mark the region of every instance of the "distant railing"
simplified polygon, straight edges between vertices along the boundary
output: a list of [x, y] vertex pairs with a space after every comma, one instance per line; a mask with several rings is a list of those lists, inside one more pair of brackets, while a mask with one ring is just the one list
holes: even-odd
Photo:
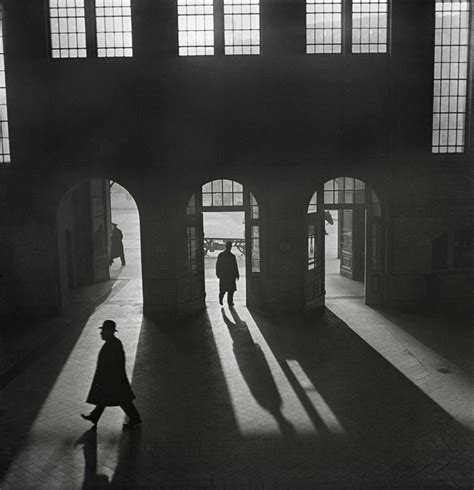
[[245, 239], [237, 238], [204, 238], [204, 255], [206, 255], [210, 252], [225, 250], [225, 245], [227, 241], [231, 241], [234, 247], [241, 253], [245, 255]]

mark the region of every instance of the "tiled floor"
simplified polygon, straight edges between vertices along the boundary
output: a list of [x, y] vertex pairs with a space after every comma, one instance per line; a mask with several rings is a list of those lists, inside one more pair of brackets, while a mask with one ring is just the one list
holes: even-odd
[[[206, 282], [208, 309], [198, 318], [178, 323], [154, 323], [142, 315], [138, 215], [126, 203], [113, 216], [124, 232], [127, 264], [124, 268], [115, 260], [110, 282], [76, 291], [71, 313], [44, 330], [64, 333], [51, 338], [0, 392], [0, 488], [134, 488], [195, 489], [473, 488], [474, 482], [474, 420], [473, 405], [474, 344], [471, 326], [452, 318], [374, 310], [363, 305], [363, 299], [344, 292], [342, 282], [321, 318], [310, 320], [295, 316], [268, 318], [251, 312], [244, 306], [245, 280], [239, 280], [235, 311], [217, 304], [217, 283], [212, 273]], [[124, 417], [119, 408], [107, 408], [96, 432], [78, 415], [91, 409], [85, 402], [101, 343], [98, 328], [105, 318], [115, 318], [127, 356], [127, 368], [144, 422], [141, 428], [128, 432], [121, 430]], [[207, 268], [212, 272], [214, 264], [208, 260]], [[1, 352], [9, 352], [9, 346], [3, 344]]]
[[[92, 288], [76, 296], [84, 314], [71, 321], [64, 336], [30, 364], [1, 391], [0, 488], [12, 488], [224, 488], [472, 488], [474, 481], [472, 333], [466, 326], [426, 316], [375, 311], [356, 299], [331, 299], [322, 317], [311, 321], [296, 316], [268, 318], [252, 313], [240, 301], [232, 311], [212, 301], [200, 317], [181, 323], [155, 323], [142, 317], [140, 280], [119, 278], [103, 291], [104, 303], [87, 309], [87, 297], [95, 297]], [[97, 328], [105, 318], [115, 318], [127, 355], [127, 365], [144, 423], [135, 431], [122, 431], [123, 415], [118, 408], [108, 408], [95, 432], [78, 414], [91, 409], [84, 403], [101, 343]]]

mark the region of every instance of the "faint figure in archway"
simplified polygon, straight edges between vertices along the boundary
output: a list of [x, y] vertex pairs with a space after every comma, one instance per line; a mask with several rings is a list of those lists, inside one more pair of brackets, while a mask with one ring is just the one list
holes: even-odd
[[329, 210], [326, 210], [325, 213], [325, 221], [326, 221], [331, 225], [335, 224], [332, 216]]
[[226, 241], [226, 250], [219, 254], [216, 264], [216, 274], [220, 281], [219, 284], [219, 301], [220, 305], [223, 305], [223, 299], [226, 292], [227, 292], [227, 302], [230, 307], [234, 306], [233, 297], [236, 290], [236, 282], [239, 278], [239, 273], [235, 255], [231, 251], [232, 245], [232, 241]]
[[124, 253], [123, 240], [123, 234], [122, 232], [115, 223], [112, 223], [113, 228], [111, 234], [111, 249], [109, 265], [113, 265], [112, 264], [115, 258], [119, 257], [121, 261], [122, 266], [125, 266], [126, 264]]
[[81, 414], [82, 418], [91, 422], [96, 426], [106, 406], [120, 406], [129, 418], [128, 422], [124, 424], [124, 428], [131, 428], [135, 427], [141, 423], [141, 418], [136, 408], [133, 403], [135, 397], [128, 380], [125, 368], [125, 356], [122, 343], [115, 335], [116, 329], [116, 323], [111, 320], [105, 320], [100, 328], [102, 338], [105, 342], [99, 353], [96, 371], [94, 377], [90, 391], [86, 401], [91, 404], [96, 405], [95, 409], [89, 414]]
[[[325, 221], [331, 225], [335, 224], [334, 223], [334, 221], [330, 212], [331, 211], [326, 210], [325, 213]], [[329, 232], [325, 231], [325, 235], [328, 235], [328, 233]]]

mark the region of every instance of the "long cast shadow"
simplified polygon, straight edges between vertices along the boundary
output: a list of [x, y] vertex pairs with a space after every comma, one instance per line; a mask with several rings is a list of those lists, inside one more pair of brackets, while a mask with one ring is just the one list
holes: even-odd
[[[0, 423], [0, 430], [2, 441], [0, 448], [0, 481], [4, 478], [16, 456], [24, 446], [27, 440], [27, 436], [41, 409], [66, 363], [91, 315], [116, 290], [112, 289], [113, 281], [108, 281], [104, 294], [94, 302], [86, 305], [73, 305], [64, 316], [64, 323], [68, 329], [67, 333], [61, 332], [53, 339], [49, 339], [48, 343], [42, 346], [23, 362], [1, 390], [1, 407], [2, 415]], [[25, 405], [25, 400], [28, 400], [28, 409], [17, 409]], [[41, 361], [54, 350], [53, 354], [48, 356], [45, 362]], [[34, 365], [38, 365], [33, 369], [27, 369]]]
[[[276, 321], [252, 312], [252, 316], [275, 356], [283, 367], [289, 359], [297, 361], [317, 391], [324, 399], [343, 427], [348, 437], [356, 441], [378, 441], [382, 444], [402, 438], [415, 440], [440, 431], [452, 432], [472, 438], [472, 433], [462, 426], [374, 349], [365, 342], [327, 308], [318, 320], [294, 316]], [[292, 384], [298, 383], [295, 379], [289, 379]]]
[[[221, 481], [237, 483], [243, 477], [246, 483], [264, 481], [271, 484], [272, 478], [288, 478], [294, 488], [318, 488], [318, 483], [333, 482], [331, 488], [347, 487], [353, 479], [365, 487], [364, 477], [378, 467], [377, 482], [389, 485], [394, 477], [420, 488], [431, 488], [433, 481], [424, 472], [424, 466], [443, 457], [429, 436], [427, 445], [418, 446], [419, 439], [437, 432], [453, 436], [457, 445], [472, 435], [333, 314], [328, 309], [318, 321], [295, 316], [274, 320], [252, 313], [255, 322], [305, 407], [311, 407], [311, 399], [292, 372], [287, 360], [297, 361], [317, 392], [322, 397], [344, 429], [344, 436], [327, 431], [299, 435], [295, 440], [276, 434], [263, 439], [241, 436], [231, 404], [240, 402], [230, 398], [207, 312], [198, 318], [171, 324], [143, 320], [132, 381], [144, 422], [141, 433], [123, 433], [117, 467], [111, 485], [115, 488], [212, 488]], [[281, 408], [281, 397], [268, 365], [238, 314], [234, 312], [231, 318], [223, 318], [230, 332], [239, 369], [256, 401], [274, 416]], [[307, 412], [319, 429], [325, 420], [315, 406]]]
[[122, 434], [118, 462], [112, 483], [113, 487], [142, 486], [152, 489], [156, 482], [171, 479], [185, 480], [194, 477], [200, 470], [196, 463], [184, 463], [184, 456], [214, 451], [220, 440], [239, 441], [241, 437], [234, 414], [230, 397], [207, 313], [203, 312], [198, 317], [169, 322], [144, 319], [140, 333], [132, 379], [132, 387], [137, 396], [136, 405], [142, 416], [143, 421], [140, 440], [135, 437], [133, 432]]
[[85, 432], [84, 432], [76, 442], [74, 447], [83, 446], [83, 451], [85, 464], [84, 467], [84, 479], [82, 487], [84, 489], [104, 489], [110, 487], [109, 479], [107, 475], [99, 474], [97, 472], [97, 430], [95, 426]]
[[232, 321], [226, 316], [224, 308], [221, 308], [222, 316], [232, 338], [233, 344], [233, 351], [242, 376], [247, 384], [252, 395], [260, 406], [261, 406], [273, 416], [278, 424], [281, 433], [284, 437], [292, 439], [296, 437], [296, 432], [292, 424], [286, 419], [282, 413], [282, 399], [264, 354], [261, 349], [260, 345], [254, 341], [245, 322], [241, 320], [235, 308], [230, 309], [234, 321]]

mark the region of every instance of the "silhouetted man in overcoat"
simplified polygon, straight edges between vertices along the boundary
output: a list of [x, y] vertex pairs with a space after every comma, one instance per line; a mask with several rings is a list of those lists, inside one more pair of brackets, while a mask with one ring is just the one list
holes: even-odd
[[125, 356], [122, 343], [115, 335], [116, 329], [116, 325], [114, 321], [110, 320], [105, 320], [100, 328], [102, 338], [105, 342], [99, 353], [96, 370], [90, 391], [86, 402], [97, 406], [89, 415], [81, 414], [83, 418], [89, 421], [96, 425], [106, 406], [120, 406], [130, 419], [124, 426], [126, 428], [131, 428], [136, 426], [142, 422], [139, 414], [133, 403], [135, 396], [132, 390], [126, 373], [125, 364]]
[[112, 223], [111, 242], [111, 249], [109, 265], [113, 265], [112, 264], [115, 258], [119, 257], [123, 266], [127, 265], [126, 264], [124, 253], [123, 240], [123, 234], [122, 232], [115, 223]]
[[219, 284], [219, 302], [222, 306], [225, 293], [227, 292], [227, 300], [229, 306], [233, 306], [233, 296], [236, 289], [236, 279], [239, 279], [239, 273], [235, 255], [231, 252], [232, 242], [228, 241], [226, 244], [226, 249], [218, 255], [216, 266], [216, 274], [220, 281]]

